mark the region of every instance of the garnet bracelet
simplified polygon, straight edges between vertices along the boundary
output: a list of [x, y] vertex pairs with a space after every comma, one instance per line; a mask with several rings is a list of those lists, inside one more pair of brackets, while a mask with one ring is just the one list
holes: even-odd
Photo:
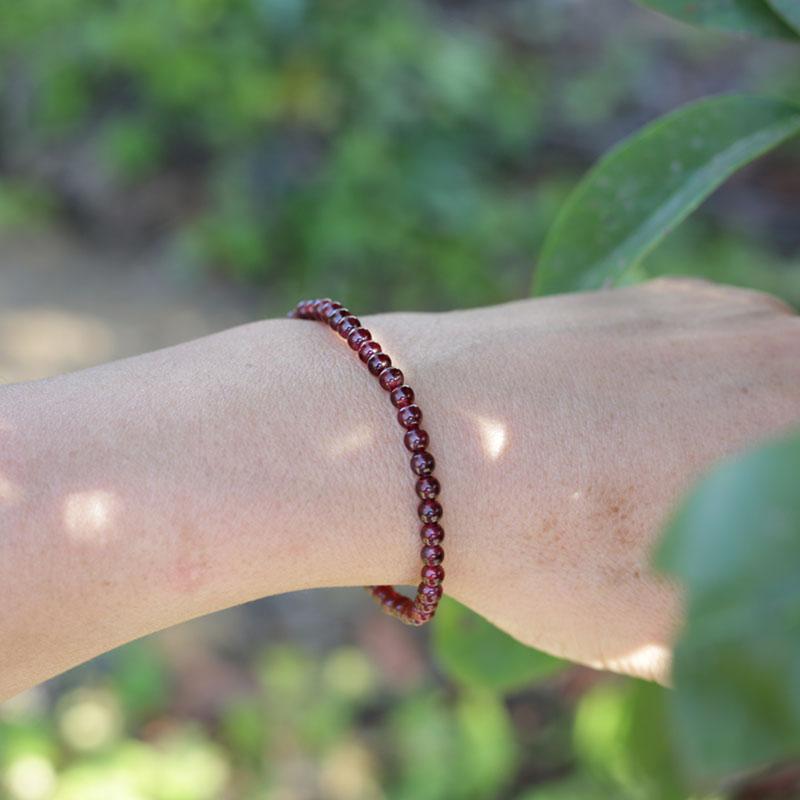
[[433, 617], [443, 592], [444, 569], [441, 565], [444, 557], [442, 545], [444, 531], [439, 523], [443, 509], [437, 498], [441, 488], [439, 482], [432, 474], [436, 463], [428, 449], [429, 435], [420, 425], [423, 413], [415, 401], [413, 389], [404, 383], [403, 373], [391, 364], [391, 359], [372, 338], [370, 331], [361, 326], [360, 320], [338, 302], [324, 298], [310, 301], [301, 301], [288, 316], [292, 318], [314, 320], [326, 323], [349, 344], [389, 396], [393, 406], [398, 409], [397, 418], [404, 431], [404, 445], [411, 453], [410, 468], [417, 477], [416, 492], [419, 498], [418, 515], [422, 525], [420, 530], [422, 567], [420, 583], [414, 600], [399, 593], [391, 586], [372, 586], [366, 588], [386, 612], [408, 624], [418, 626], [426, 623]]

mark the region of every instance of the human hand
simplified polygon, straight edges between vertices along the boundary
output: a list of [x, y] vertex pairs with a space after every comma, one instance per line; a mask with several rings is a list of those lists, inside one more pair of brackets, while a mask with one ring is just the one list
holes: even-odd
[[664, 523], [682, 493], [711, 463], [800, 421], [800, 319], [778, 300], [760, 293], [693, 280], [666, 279], [617, 290], [523, 301], [494, 307], [434, 315], [390, 315], [374, 323], [390, 350], [402, 353], [412, 375], [422, 364], [419, 391], [442, 479], [446, 532], [446, 591], [523, 642], [571, 660], [662, 681], [668, 676], [670, 644], [680, 620], [680, 594], [650, 568], [651, 553]]

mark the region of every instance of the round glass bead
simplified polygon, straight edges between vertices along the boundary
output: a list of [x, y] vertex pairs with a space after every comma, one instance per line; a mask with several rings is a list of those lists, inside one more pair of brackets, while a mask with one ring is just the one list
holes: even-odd
[[335, 301], [329, 301], [324, 308], [323, 320], [328, 321], [333, 314], [342, 307], [342, 304]]
[[421, 501], [418, 507], [418, 515], [420, 520], [425, 524], [432, 523], [436, 523], [441, 519], [442, 513], [442, 506], [438, 501], [425, 499]]
[[346, 340], [353, 331], [360, 327], [360, 320], [354, 316], [347, 316], [339, 324], [336, 331]]
[[414, 402], [414, 394], [413, 390], [410, 386], [404, 385], [398, 387], [391, 392], [390, 399], [393, 405], [397, 408], [402, 408], [411, 404]]
[[427, 603], [432, 605], [438, 603], [443, 593], [442, 585], [431, 585], [423, 583], [420, 583], [418, 587], [418, 596], [424, 599]]
[[439, 481], [434, 476], [426, 476], [421, 478], [416, 482], [415, 489], [418, 496], [422, 499], [435, 499], [439, 494], [441, 489]]
[[379, 382], [382, 388], [388, 391], [390, 391], [399, 386], [403, 383], [403, 373], [396, 367], [389, 367], [381, 372], [379, 376]]
[[373, 340], [366, 341], [368, 342], [363, 343], [358, 352], [359, 358], [366, 363], [374, 355], [381, 352], [381, 345]]
[[391, 366], [391, 360], [389, 356], [382, 351], [371, 356], [367, 362], [367, 367], [372, 374], [377, 376], [386, 369]]
[[362, 345], [371, 340], [371, 334], [369, 330], [365, 328], [357, 328], [356, 330], [352, 331], [348, 337], [348, 344], [353, 350], [358, 351]]
[[429, 436], [425, 430], [418, 428], [409, 429], [404, 436], [404, 442], [407, 449], [412, 452], [419, 452], [425, 450], [429, 442]]
[[444, 528], [434, 521], [430, 523], [425, 523], [420, 530], [420, 536], [424, 544], [429, 545], [440, 545], [445, 536]]
[[398, 412], [397, 417], [399, 423], [404, 427], [408, 429], [418, 426], [422, 419], [422, 412], [418, 405], [414, 404], [400, 408]]
[[441, 564], [444, 558], [444, 551], [442, 547], [437, 545], [426, 545], [421, 550], [420, 554], [423, 561], [426, 565], [435, 566]]
[[345, 308], [339, 308], [328, 317], [328, 323], [332, 329], [337, 330], [340, 323], [346, 318], [352, 314]]
[[420, 574], [422, 581], [425, 585], [433, 586], [441, 584], [443, 582], [445, 575], [444, 568], [440, 565], [424, 565]]
[[398, 615], [404, 617], [411, 615], [413, 608], [413, 602], [411, 598], [399, 595], [395, 603], [395, 610]]
[[[372, 587], [371, 591], [374, 597], [379, 600], [382, 601], [387, 597], [395, 593], [391, 586], [383, 585]], [[424, 580], [424, 574], [423, 577]]]
[[419, 476], [426, 476], [431, 474], [435, 466], [435, 461], [432, 455], [426, 451], [413, 454], [410, 460], [410, 465], [413, 472]]

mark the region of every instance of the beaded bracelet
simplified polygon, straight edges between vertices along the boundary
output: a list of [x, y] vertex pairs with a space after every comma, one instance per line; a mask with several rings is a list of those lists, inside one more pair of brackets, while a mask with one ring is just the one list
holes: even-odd
[[404, 446], [411, 452], [410, 467], [417, 477], [416, 492], [419, 498], [418, 515], [421, 522], [422, 558], [421, 582], [413, 600], [399, 593], [391, 586], [371, 586], [366, 588], [379, 603], [384, 611], [410, 625], [419, 626], [429, 621], [434, 615], [443, 591], [444, 570], [441, 565], [444, 557], [443, 546], [444, 531], [439, 522], [444, 511], [437, 499], [441, 489], [439, 481], [433, 475], [435, 464], [434, 458], [428, 450], [429, 434], [420, 427], [423, 413], [416, 403], [413, 389], [404, 383], [403, 373], [392, 365], [391, 359], [372, 338], [370, 331], [361, 326], [361, 321], [339, 303], [326, 298], [300, 302], [288, 316], [292, 318], [314, 320], [326, 323], [349, 344], [389, 396], [393, 406], [398, 409], [397, 418], [404, 431]]

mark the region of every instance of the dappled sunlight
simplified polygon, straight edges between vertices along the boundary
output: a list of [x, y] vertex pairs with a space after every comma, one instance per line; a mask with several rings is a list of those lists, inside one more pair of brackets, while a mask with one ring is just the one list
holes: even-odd
[[366, 424], [362, 424], [343, 434], [331, 439], [328, 445], [328, 451], [331, 456], [337, 457], [351, 454], [363, 449], [367, 446], [372, 436], [370, 426]]
[[22, 489], [15, 483], [0, 474], [0, 507], [5, 506], [12, 506], [18, 504], [23, 497]]
[[63, 506], [63, 518], [65, 527], [69, 536], [75, 541], [91, 543], [102, 543], [108, 540], [111, 534], [111, 527], [118, 512], [118, 503], [115, 495], [110, 492], [101, 490], [88, 491], [71, 493], [66, 496]]
[[672, 656], [670, 648], [660, 644], [650, 643], [637, 647], [623, 655], [589, 663], [591, 667], [609, 670], [614, 672], [663, 681], [667, 679], [670, 673]]
[[507, 426], [502, 422], [496, 419], [478, 415], [474, 417], [477, 424], [483, 450], [487, 457], [493, 461], [498, 459], [507, 448], [508, 440], [508, 435]]

